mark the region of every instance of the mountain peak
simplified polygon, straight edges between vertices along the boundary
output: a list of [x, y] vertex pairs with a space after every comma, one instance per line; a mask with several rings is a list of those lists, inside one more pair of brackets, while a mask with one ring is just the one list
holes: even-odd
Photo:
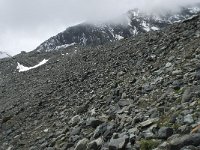
[[[64, 31], [42, 43], [41, 45], [36, 48], [36, 51], [50, 51], [55, 50], [62, 49], [66, 47], [65, 45], [70, 46], [75, 44], [84, 45], [82, 46], [91, 45], [100, 45], [109, 42], [111, 42], [126, 38], [140, 34], [161, 29], [173, 23], [182, 21], [196, 14], [200, 11], [200, 7], [191, 7], [187, 8], [182, 8], [180, 12], [176, 13], [168, 13], [160, 15], [150, 14], [143, 12], [138, 9], [132, 9], [126, 13], [125, 17], [127, 21], [126, 25], [123, 23], [113, 23], [109, 22], [101, 23], [101, 25], [97, 24], [88, 23], [84, 23], [74, 26], [68, 28]], [[124, 18], [120, 19], [124, 21]]]

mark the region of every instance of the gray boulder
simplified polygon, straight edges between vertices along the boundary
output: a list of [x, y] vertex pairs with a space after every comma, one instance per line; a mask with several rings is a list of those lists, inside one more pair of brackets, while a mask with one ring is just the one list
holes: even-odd
[[166, 139], [172, 135], [173, 135], [173, 128], [165, 127], [161, 127], [158, 132], [158, 137], [162, 139]]
[[187, 146], [191, 146], [189, 145], [194, 146], [199, 146], [200, 144], [200, 133], [196, 133], [198, 134], [194, 134], [186, 135], [184, 136], [179, 138], [173, 139], [169, 142], [168, 150], [179, 150], [184, 147]]

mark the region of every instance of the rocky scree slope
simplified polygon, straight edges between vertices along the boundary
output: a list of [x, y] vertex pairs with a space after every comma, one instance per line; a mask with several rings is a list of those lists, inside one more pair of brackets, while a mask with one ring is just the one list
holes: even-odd
[[[182, 23], [177, 23], [172, 26], [168, 27], [164, 30], [142, 34], [134, 38], [126, 39], [104, 45], [91, 48], [78, 46], [74, 47], [69, 47], [63, 50], [46, 53], [40, 53], [34, 52], [20, 54], [8, 60], [0, 60], [0, 68], [6, 65], [7, 70], [1, 69], [0, 100], [0, 118], [1, 122], [0, 131], [0, 147], [4, 150], [60, 150], [74, 150], [108, 150], [149, 150], [153, 149], [160, 150], [196, 150], [200, 149], [200, 134], [199, 130], [200, 114], [200, 15]], [[44, 58], [49, 60], [46, 64], [26, 72], [19, 72], [16, 68], [19, 61], [22, 65], [32, 66], [36, 64]]]
[[[75, 44], [84, 45], [82, 46], [90, 45], [95, 46], [122, 39], [137, 35], [141, 33], [145, 33], [151, 31], [158, 30], [171, 24], [182, 21], [192, 16], [197, 14], [200, 10], [200, 4], [194, 7], [182, 8], [180, 12], [176, 13], [168, 13], [161, 15], [149, 14], [145, 13], [138, 9], [135, 9], [130, 11], [124, 15], [109, 22], [96, 24], [92, 23], [84, 23], [74, 26], [68, 28], [64, 31], [53, 37], [49, 39], [36, 48], [36, 51], [48, 51], [62, 49]], [[109, 23], [114, 22], [116, 23]]]

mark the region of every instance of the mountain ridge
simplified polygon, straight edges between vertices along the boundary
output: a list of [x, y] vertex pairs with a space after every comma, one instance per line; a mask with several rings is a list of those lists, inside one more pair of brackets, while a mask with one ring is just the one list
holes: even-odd
[[64, 31], [55, 36], [52, 37], [43, 43], [34, 50], [39, 51], [46, 51], [57, 50], [61, 47], [65, 48], [72, 44], [77, 44], [85, 46], [88, 45], [94, 46], [103, 44], [109, 42], [111, 42], [125, 38], [131, 37], [141, 33], [158, 30], [178, 21], [182, 21], [196, 14], [200, 11], [200, 6], [198, 7], [186, 8], [182, 8], [180, 12], [175, 14], [171, 13], [168, 13], [164, 15], [157, 16], [153, 15], [149, 15], [137, 9], [130, 10], [124, 17], [124, 21], [120, 24], [121, 23], [112, 24], [114, 23], [104, 23], [100, 24], [86, 23], [79, 24], [68, 28]]

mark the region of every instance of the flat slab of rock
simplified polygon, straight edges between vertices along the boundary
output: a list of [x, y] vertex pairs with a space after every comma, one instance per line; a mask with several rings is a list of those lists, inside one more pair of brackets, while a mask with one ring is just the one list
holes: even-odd
[[147, 127], [151, 125], [159, 120], [159, 118], [151, 118], [153, 119], [149, 119], [145, 121], [140, 123], [139, 126], [143, 128]]

